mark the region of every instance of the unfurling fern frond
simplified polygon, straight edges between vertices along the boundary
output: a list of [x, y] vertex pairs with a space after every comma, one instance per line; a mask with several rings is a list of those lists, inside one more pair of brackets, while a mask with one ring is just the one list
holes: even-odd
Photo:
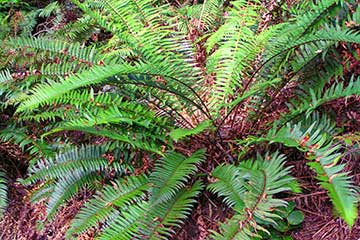
[[8, 203], [7, 190], [8, 190], [6, 176], [4, 172], [0, 170], [0, 219], [1, 219], [6, 208]]
[[245, 161], [238, 166], [232, 165], [222, 165], [217, 167], [211, 174], [214, 179], [208, 188], [211, 192], [215, 193], [224, 198], [224, 202], [235, 210], [235, 215], [224, 223], [220, 225], [220, 233], [213, 232], [211, 239], [227, 239], [250, 240], [257, 237], [260, 237], [259, 232], [269, 233], [266, 229], [267, 225], [276, 224], [281, 217], [276, 213], [276, 209], [287, 205], [286, 201], [275, 198], [274, 195], [278, 193], [291, 190], [295, 190], [297, 186], [295, 179], [289, 176], [290, 168], [284, 166], [285, 157], [276, 153], [274, 154], [265, 156], [265, 160], [260, 157], [255, 161]]

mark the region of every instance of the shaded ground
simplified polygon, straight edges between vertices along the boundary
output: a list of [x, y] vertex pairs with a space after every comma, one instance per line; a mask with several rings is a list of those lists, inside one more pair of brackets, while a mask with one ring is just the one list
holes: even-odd
[[53, 221], [44, 225], [46, 209], [44, 201], [34, 204], [30, 204], [28, 197], [28, 190], [19, 184], [14, 183], [10, 183], [9, 190], [10, 204], [7, 212], [0, 223], [0, 240], [51, 240], [49, 239], [57, 240], [64, 239], [65, 232], [69, 227], [70, 222], [85, 201], [84, 194], [80, 197], [74, 198], [67, 204], [61, 208]]

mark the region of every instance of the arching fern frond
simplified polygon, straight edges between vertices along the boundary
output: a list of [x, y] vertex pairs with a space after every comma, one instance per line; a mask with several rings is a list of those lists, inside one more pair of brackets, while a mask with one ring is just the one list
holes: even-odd
[[94, 125], [90, 125], [86, 126], [85, 124], [81, 125], [82, 124], [73, 124], [75, 125], [70, 124], [62, 126], [46, 134], [46, 135], [50, 134], [54, 132], [63, 131], [79, 131], [87, 133], [94, 135], [105, 137], [112, 140], [116, 140], [124, 143], [135, 149], [139, 149], [147, 151], [156, 153], [163, 156], [161, 149], [160, 142], [156, 143], [159, 139], [157, 137], [145, 132], [140, 131], [142, 130], [133, 131], [129, 131], [129, 129], [114, 129]]
[[85, 205], [76, 216], [72, 222], [71, 227], [67, 232], [67, 235], [70, 236], [74, 233], [81, 234], [91, 227], [96, 225], [100, 222], [104, 222], [119, 209], [123, 215], [123, 211], [128, 211], [132, 206], [137, 205], [137, 202], [144, 198], [145, 192], [149, 189], [147, 177], [143, 175], [139, 176], [133, 176], [118, 180], [111, 186], [106, 186], [102, 191], [97, 193], [95, 197], [85, 204]]
[[295, 147], [301, 151], [306, 153], [306, 159], [311, 160], [308, 164], [317, 174], [317, 178], [320, 182], [321, 186], [328, 191], [329, 196], [336, 210], [349, 226], [353, 225], [357, 216], [357, 201], [356, 192], [350, 179], [349, 173], [343, 172], [344, 164], [338, 164], [342, 155], [340, 152], [340, 145], [338, 145], [331, 140], [328, 135], [323, 133], [321, 130], [316, 128], [317, 123], [315, 121], [308, 129], [302, 129], [301, 124], [292, 125], [289, 123], [278, 131], [279, 132], [270, 131], [267, 137], [267, 141], [281, 143], [289, 147]]
[[196, 181], [191, 188], [184, 188], [176, 192], [168, 201], [164, 201], [151, 207], [149, 211], [146, 215], [145, 220], [140, 228], [140, 233], [136, 239], [143, 239], [144, 236], [147, 239], [155, 240], [160, 239], [168, 239], [174, 232], [173, 228], [178, 227], [182, 224], [184, 219], [190, 214], [193, 204], [196, 202], [195, 197], [197, 197], [203, 188], [202, 184], [198, 181]]
[[[277, 153], [265, 156], [265, 160], [259, 156], [256, 161], [245, 161], [238, 166], [230, 165], [222, 165], [217, 167], [211, 174], [215, 181], [207, 187], [211, 192], [215, 193], [225, 198], [225, 203], [234, 208], [235, 212], [234, 216], [225, 223], [221, 224], [220, 229], [220, 233], [213, 232], [211, 239], [227, 239], [250, 240], [257, 237], [260, 237], [259, 232], [269, 233], [266, 229], [266, 225], [275, 224], [281, 217], [274, 212], [275, 208], [286, 206], [286, 201], [274, 198], [275, 194], [285, 191], [292, 190], [296, 184], [295, 179], [287, 175], [290, 173], [290, 168], [284, 166], [285, 157]], [[230, 177], [229, 174], [235, 174]]]
[[288, 119], [292, 119], [297, 116], [304, 113], [307, 118], [315, 110], [323, 104], [339, 98], [348, 97], [353, 95], [360, 96], [360, 78], [356, 79], [358, 80], [351, 79], [345, 88], [343, 82], [335, 83], [329, 88], [324, 91], [320, 90], [320, 91], [315, 92], [311, 89], [309, 89], [309, 96], [301, 98], [300, 97], [300, 101], [292, 101], [289, 105], [289, 113], [286, 113], [282, 120], [285, 121]]
[[12, 47], [25, 48], [31, 48], [39, 50], [46, 51], [56, 54], [63, 55], [84, 61], [89, 62], [87, 63], [97, 64], [99, 60], [97, 50], [93, 47], [83, 47], [78, 43], [70, 43], [62, 41], [52, 39], [44, 38], [26, 38], [24, 37], [20, 38], [9, 39], [5, 44]]
[[195, 182], [191, 187], [186, 187], [189, 176], [197, 170], [196, 165], [202, 161], [204, 156], [203, 150], [199, 150], [189, 157], [173, 152], [168, 153], [160, 160], [156, 163], [155, 170], [148, 178], [146, 175], [132, 176], [121, 179], [99, 191], [93, 199], [86, 203], [75, 218], [67, 235], [68, 239], [77, 234], [81, 234], [91, 227], [95, 227], [98, 223], [106, 221], [105, 226], [100, 234], [100, 239], [142, 239], [145, 237], [149, 239], [165, 239], [173, 233], [174, 227], [179, 227], [185, 218], [190, 212], [196, 196], [199, 194], [203, 187], [199, 181]]
[[184, 187], [190, 176], [196, 172], [197, 168], [196, 164], [198, 164], [204, 161], [204, 150], [198, 150], [189, 157], [186, 157], [178, 153], [172, 152], [167, 154], [155, 164], [155, 168], [150, 176], [150, 180], [154, 185], [151, 191], [151, 195], [150, 202], [156, 204], [172, 199], [180, 189]]
[[105, 178], [111, 170], [116, 175], [120, 175], [127, 171], [128, 167], [118, 162], [111, 162], [102, 155], [108, 151], [108, 146], [106, 145], [98, 146], [90, 145], [79, 148], [75, 147], [62, 153], [57, 154], [54, 158], [41, 159], [29, 169], [29, 177], [21, 181], [24, 184], [29, 184], [34, 183], [40, 180], [46, 182], [38, 188], [36, 195], [32, 199], [38, 199], [36, 196], [43, 197], [49, 196], [49, 201], [47, 208], [48, 219], [53, 218], [59, 206], [72, 197], [85, 187], [92, 189], [96, 188], [97, 185], [100, 185], [100, 180]]
[[[309, 34], [302, 37], [296, 40], [289, 42], [287, 40], [282, 43], [280, 41], [276, 41], [275, 44], [268, 45], [267, 50], [266, 57], [264, 61], [267, 62], [283, 53], [309, 43], [315, 44], [317, 41], [321, 44], [325, 44], [327, 42], [341, 42], [356, 43], [360, 43], [360, 35], [352, 30], [346, 29], [341, 29], [338, 27], [325, 27], [327, 28], [317, 30], [314, 34]], [[321, 47], [318, 48], [321, 49]]]

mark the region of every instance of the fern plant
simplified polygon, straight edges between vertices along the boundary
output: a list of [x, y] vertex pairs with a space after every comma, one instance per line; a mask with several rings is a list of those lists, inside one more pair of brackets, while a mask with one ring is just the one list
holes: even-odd
[[[8, 38], [4, 41], [5, 50], [11, 53], [5, 61], [6, 69], [0, 71], [0, 109], [16, 108], [11, 120], [12, 126], [3, 131], [3, 139], [27, 146], [34, 159], [29, 169], [29, 177], [23, 180], [23, 184], [42, 184], [32, 195], [33, 200], [49, 198], [47, 210], [49, 220], [53, 218], [59, 206], [85, 188], [97, 191], [94, 198], [88, 202], [75, 218], [66, 237], [71, 238], [103, 223], [99, 239], [167, 239], [181, 225], [205, 187], [212, 192], [225, 199], [225, 203], [235, 211], [235, 215], [220, 227], [220, 232], [212, 235], [214, 239], [255, 239], [279, 218], [274, 209], [285, 206], [286, 202], [275, 197], [278, 192], [298, 190], [284, 165], [284, 158], [281, 154], [267, 155], [270, 161], [259, 158], [255, 161], [240, 161], [239, 165], [223, 163], [237, 158], [238, 150], [230, 151], [235, 140], [253, 132], [260, 119], [267, 113], [278, 95], [290, 85], [295, 84], [293, 101], [287, 101], [288, 109], [282, 116], [275, 116], [281, 126], [279, 131], [259, 132], [256, 141], [246, 140], [247, 144], [265, 141], [282, 143], [308, 153], [309, 164], [317, 173], [320, 184], [328, 191], [335, 208], [350, 227], [356, 219], [356, 195], [348, 174], [342, 171], [344, 166], [338, 163], [340, 152], [329, 137], [321, 134], [325, 130], [315, 124], [304, 130], [298, 125], [286, 125], [291, 120], [301, 121], [303, 112], [308, 116], [327, 102], [359, 93], [359, 80], [342, 74], [342, 66], [336, 56], [338, 44], [360, 43], [360, 38], [356, 29], [348, 28], [343, 16], [352, 19], [357, 17], [342, 0], [325, 0], [293, 6], [290, 19], [258, 31], [262, 1], [241, 0], [228, 2], [210, 0], [200, 4], [178, 6], [145, 0], [110, 0], [80, 1], [74, 0], [75, 5], [85, 13], [79, 20], [63, 28], [36, 38], [27, 36]], [[224, 152], [220, 166], [210, 170], [213, 182], [205, 186], [198, 165], [205, 162], [204, 151], [197, 151], [188, 157], [175, 151], [173, 141], [192, 139], [199, 144]], [[91, 43], [88, 39], [74, 38], [70, 32], [85, 32], [91, 28], [99, 28], [112, 34], [101, 44]], [[29, 138], [29, 131], [39, 124], [44, 126]], [[208, 156], [209, 168], [220, 163]], [[56, 148], [57, 154], [53, 157], [51, 151], [41, 151], [43, 143], [47, 150]], [[82, 140], [70, 136], [80, 132], [86, 136]], [[29, 124], [29, 128], [21, 128], [18, 134], [10, 130]], [[70, 41], [58, 40], [67, 31]], [[56, 12], [55, 4], [50, 6], [47, 12]], [[65, 140], [65, 146], [57, 147], [57, 143]], [[142, 174], [132, 169], [140, 166]], [[252, 127], [244, 129], [249, 121]], [[79, 143], [89, 143], [82, 148]]]

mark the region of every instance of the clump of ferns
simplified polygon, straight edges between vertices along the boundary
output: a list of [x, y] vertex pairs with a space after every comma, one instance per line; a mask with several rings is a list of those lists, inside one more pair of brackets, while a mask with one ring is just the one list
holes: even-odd
[[[347, 87], [337, 82], [329, 88], [324, 89], [324, 85], [338, 73], [339, 67], [331, 68], [333, 63], [328, 54], [338, 42], [359, 43], [360, 39], [356, 33], [340, 25], [326, 24], [332, 21], [328, 16], [336, 15], [345, 6], [343, 1], [324, 0], [299, 9], [292, 22], [276, 25], [260, 33], [254, 30], [258, 20], [259, 4], [249, 4], [245, 1], [234, 1], [217, 31], [211, 33], [205, 44], [208, 56], [207, 63], [207, 74], [215, 76], [213, 85], [206, 89], [201, 88], [203, 72], [197, 67], [193, 46], [185, 37], [187, 33], [182, 30], [178, 32], [164, 23], [168, 9], [166, 5], [155, 7], [147, 2], [128, 4], [118, 1], [77, 2], [78, 6], [90, 15], [105, 29], [114, 33], [130, 51], [123, 51], [121, 57], [101, 60], [104, 64], [93, 65], [66, 78], [61, 78], [41, 84], [30, 90], [30, 94], [16, 99], [20, 104], [17, 109], [18, 114], [26, 113], [30, 115], [40, 107], [46, 107], [50, 110], [52, 105], [68, 94], [81, 94], [77, 91], [108, 84], [122, 89], [121, 94], [133, 96], [134, 91], [143, 96], [141, 103], [155, 103], [159, 114], [177, 116], [189, 129], [181, 129], [169, 135], [175, 140], [191, 135], [199, 134], [213, 124], [215, 125], [214, 143], [220, 139], [222, 131], [233, 113], [250, 100], [254, 100], [250, 110], [257, 113], [255, 117], [261, 118], [261, 112], [265, 91], [271, 88], [279, 91], [292, 81], [300, 83], [297, 91], [300, 96], [289, 104], [289, 112], [280, 118], [280, 128], [275, 128], [265, 138], [261, 132], [253, 138], [267, 142], [275, 138], [277, 142], [296, 148], [303, 152], [313, 151], [316, 156], [309, 156], [310, 165], [318, 174], [321, 185], [327, 189], [336, 209], [349, 225], [353, 224], [356, 217], [356, 199], [351, 182], [346, 174], [342, 172], [342, 165], [337, 165], [340, 154], [339, 148], [330, 144], [331, 140], [313, 125], [303, 128], [299, 122], [294, 122], [295, 126], [286, 124], [291, 120], [304, 114], [309, 115], [321, 105], [333, 99], [359, 93], [359, 80], [354, 78]], [[80, 116], [66, 119], [54, 128], [54, 132], [77, 129], [92, 134], [98, 134], [125, 142], [135, 148], [163, 155], [156, 140], [149, 144], [141, 139], [157, 139], [162, 141], [162, 134], [158, 134], [163, 127], [154, 116], [145, 114], [147, 104], [134, 115], [123, 114], [121, 105], [130, 102], [140, 103], [132, 98], [125, 97], [119, 106], [101, 110], [101, 117], [97, 118], [96, 112], [82, 112]], [[131, 218], [131, 222], [124, 222], [124, 216], [142, 217], [143, 210], [149, 206], [141, 202], [115, 220], [116, 224], [108, 227], [119, 230], [124, 224], [131, 229], [128, 237], [134, 234], [134, 228], [141, 230], [138, 236], [149, 235], [155, 238], [168, 231], [163, 229], [161, 217], [153, 217], [161, 223], [149, 222], [161, 228], [150, 233], [146, 229], [158, 229], [138, 226], [137, 219]], [[187, 13], [210, 25], [222, 14], [223, 2], [208, 1], [200, 7], [193, 7]], [[242, 208], [240, 214], [218, 238], [237, 235], [239, 239], [246, 239], [243, 231], [253, 233], [249, 228], [238, 228], [238, 220], [248, 222], [246, 216], [250, 215]], [[178, 209], [184, 217], [183, 209], [188, 210], [190, 203], [201, 187], [197, 185], [188, 195], [173, 195], [163, 202], [161, 216], [169, 204], [185, 196], [186, 207]], [[128, 134], [137, 129], [130, 128], [127, 135], [113, 127], [121, 124], [151, 129], [149, 136], [130, 138]], [[248, 74], [254, 60], [260, 53], [263, 58], [258, 68]], [[254, 176], [264, 179], [265, 165], [258, 164]], [[318, 62], [323, 63], [323, 70], [315, 68], [316, 72], [310, 77], [307, 71]], [[41, 50], [43, 38], [35, 40], [23, 40], [25, 44], [29, 42]], [[46, 43], [58, 52], [64, 49], [62, 44], [54, 45]], [[247, 177], [242, 185], [249, 189], [254, 188]], [[215, 11], [218, 15], [212, 14], [204, 18], [204, 11]], [[127, 56], [134, 56], [137, 61], [129, 62]], [[261, 190], [255, 187], [256, 196], [261, 196]], [[83, 50], [88, 56], [93, 57], [91, 51]], [[274, 99], [268, 99], [265, 103], [265, 108]], [[171, 218], [168, 226], [178, 221]], [[242, 179], [243, 172], [234, 174]], [[210, 123], [199, 123], [204, 119], [208, 119]], [[222, 6], [214, 9], [210, 6]], [[260, 213], [267, 215], [267, 210]]]

